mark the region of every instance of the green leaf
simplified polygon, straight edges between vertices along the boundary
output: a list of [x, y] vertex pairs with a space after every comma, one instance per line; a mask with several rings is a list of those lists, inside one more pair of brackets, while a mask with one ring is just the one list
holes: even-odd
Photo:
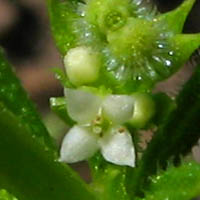
[[165, 123], [159, 127], [158, 131], [155, 133], [153, 138], [143, 155], [138, 168], [132, 175], [133, 184], [130, 186], [130, 190], [134, 193], [141, 194], [141, 192], [146, 185], [148, 181], [148, 177], [156, 173], [159, 168], [159, 166], [165, 168], [170, 160], [172, 160], [174, 164], [178, 164], [180, 160], [180, 156], [186, 154], [191, 151], [192, 146], [194, 146], [197, 142], [200, 137], [200, 125], [199, 121], [200, 105], [200, 66], [197, 66], [196, 70], [191, 78], [185, 85], [177, 98], [177, 107], [169, 116]]
[[[78, 1], [69, 1], [49, 0], [49, 10], [52, 26], [52, 30], [56, 40], [57, 44], [63, 55], [66, 55], [69, 49], [87, 46], [99, 55], [101, 61], [100, 66], [100, 72], [99, 77], [93, 82], [87, 84], [98, 87], [101, 85], [111, 88], [115, 93], [131, 93], [137, 91], [149, 91], [158, 82], [167, 78], [177, 71], [189, 58], [193, 52], [200, 44], [200, 34], [182, 35], [181, 31], [187, 16], [193, 5], [196, 0], [187, 0], [177, 9], [166, 14], [151, 15], [149, 12], [145, 15], [148, 6], [143, 1], [139, 0], [128, 1], [110, 0], [105, 1], [99, 0], [86, 1], [82, 3]], [[178, 24], [176, 22], [175, 18], [180, 19]]]
[[0, 49], [0, 100], [8, 109], [12, 111], [12, 113], [19, 117], [22, 122], [23, 123], [27, 125], [29, 129], [29, 133], [34, 137], [37, 137], [40, 142], [49, 148], [55, 150], [55, 147], [53, 142], [47, 131], [46, 127], [43, 124], [40, 117], [37, 112], [35, 107], [29, 98], [26, 92], [23, 88], [20, 82], [16, 76], [11, 66], [5, 58], [2, 49]]
[[166, 13], [159, 16], [158, 15], [158, 20], [161, 21], [162, 21], [167, 24], [170, 29], [175, 33], [181, 33], [183, 29], [184, 25], [185, 22], [187, 17], [193, 6], [196, 0], [184, 0], [184, 2], [176, 9]]
[[24, 123], [22, 123], [20, 119], [12, 113], [2, 104], [0, 104], [0, 130], [1, 128], [0, 137], [0, 188], [4, 188], [21, 200], [53, 200], [57, 199], [62, 200], [91, 200], [95, 199], [84, 182], [79, 178], [75, 172], [66, 165], [56, 160], [52, 153], [48, 148], [44, 148], [37, 140], [31, 136], [30, 131]]
[[47, 0], [49, 13], [51, 24], [51, 28], [58, 47], [62, 54], [63, 55], [65, 55], [68, 50], [74, 46], [75, 40], [76, 39], [73, 26], [75, 21], [79, 16], [76, 12], [77, 4], [78, 1], [74, 0]]
[[187, 163], [189, 164], [185, 164], [178, 168], [170, 167], [166, 172], [162, 173], [159, 175], [152, 178], [151, 183], [147, 190], [145, 192], [145, 198], [142, 200], [165, 200], [163, 199], [172, 200], [189, 200], [193, 198], [198, 197], [200, 194], [200, 165], [195, 163]]
[[105, 173], [101, 174], [101, 176], [92, 183], [91, 186], [94, 191], [102, 200], [129, 200], [129, 198], [127, 194], [126, 189], [124, 186], [125, 178], [123, 170], [119, 168], [118, 169], [111, 166], [111, 167], [106, 169]]

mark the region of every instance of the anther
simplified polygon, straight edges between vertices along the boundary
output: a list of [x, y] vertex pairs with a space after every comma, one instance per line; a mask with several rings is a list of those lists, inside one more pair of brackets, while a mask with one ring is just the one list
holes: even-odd
[[120, 133], [124, 133], [126, 131], [125, 128], [122, 127], [118, 129], [119, 134]]

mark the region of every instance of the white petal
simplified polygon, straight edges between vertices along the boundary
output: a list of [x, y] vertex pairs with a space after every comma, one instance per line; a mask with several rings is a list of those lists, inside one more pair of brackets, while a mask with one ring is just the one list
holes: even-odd
[[61, 147], [60, 156], [60, 160], [64, 162], [71, 163], [72, 163], [84, 160], [92, 156], [99, 148], [99, 146], [97, 142], [97, 138], [93, 135], [89, 131], [86, 127], [74, 126], [73, 128], [69, 130], [64, 139]]
[[69, 114], [72, 119], [80, 123], [87, 123], [94, 119], [98, 113], [102, 101], [100, 97], [93, 94], [87, 91], [80, 90], [76, 89], [65, 89], [65, 94], [67, 102], [67, 109]]
[[132, 97], [125, 95], [109, 95], [103, 102], [103, 111], [104, 115], [110, 119], [113, 123], [117, 124], [121, 124], [131, 119], [131, 118], [133, 114], [133, 107], [134, 101]]
[[131, 136], [128, 131], [124, 128], [118, 128], [113, 128], [110, 133], [107, 133], [100, 141], [101, 151], [104, 158], [108, 161], [115, 164], [120, 165], [125, 165], [133, 167], [135, 166], [135, 152]]

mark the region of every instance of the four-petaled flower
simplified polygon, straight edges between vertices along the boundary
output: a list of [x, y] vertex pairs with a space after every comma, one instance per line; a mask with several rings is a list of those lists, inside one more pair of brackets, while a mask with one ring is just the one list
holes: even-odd
[[125, 165], [133, 167], [135, 166], [135, 152], [134, 147], [130, 133], [123, 125], [126, 122], [130, 120], [133, 115], [134, 105], [134, 100], [131, 96], [125, 95], [105, 95], [101, 96], [92, 92], [82, 89], [65, 89], [65, 93], [67, 104], [67, 109], [69, 116], [78, 123], [71, 128], [64, 138], [62, 143], [60, 155], [61, 155], [60, 161], [72, 163], [88, 159], [94, 155], [99, 149], [106, 161], [119, 165]]

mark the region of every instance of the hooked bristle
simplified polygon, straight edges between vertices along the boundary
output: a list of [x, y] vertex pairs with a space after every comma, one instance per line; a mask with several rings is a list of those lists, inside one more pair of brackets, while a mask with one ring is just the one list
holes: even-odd
[[132, 4], [136, 7], [136, 12], [135, 10], [137, 17], [142, 18], [148, 18], [146, 19], [154, 17], [158, 12], [157, 7], [152, 0], [132, 0]]

